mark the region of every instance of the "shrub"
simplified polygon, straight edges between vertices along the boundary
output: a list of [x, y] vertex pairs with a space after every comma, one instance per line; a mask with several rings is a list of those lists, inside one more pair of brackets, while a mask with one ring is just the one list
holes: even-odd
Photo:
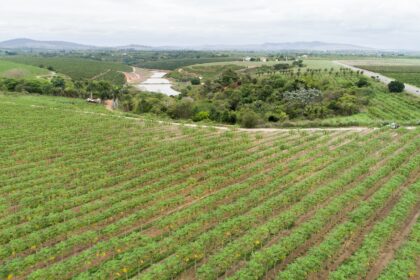
[[196, 113], [192, 119], [196, 122], [204, 120], [209, 119], [210, 115], [209, 112], [205, 111], [201, 111], [197, 113]]
[[404, 83], [403, 83], [399, 81], [391, 81], [388, 85], [388, 87], [390, 92], [399, 93], [404, 91], [405, 87]]
[[306, 90], [307, 89], [303, 89], [299, 90], [286, 92], [283, 95], [283, 99], [284, 97], [285, 101], [306, 105], [308, 104], [317, 103], [322, 101], [322, 92], [316, 89], [312, 89]]
[[201, 84], [201, 80], [197, 77], [191, 79], [191, 84], [194, 85], [200, 85]]
[[256, 127], [259, 122], [259, 118], [258, 114], [253, 111], [249, 109], [242, 109], [240, 113], [240, 125], [243, 127], [248, 128], [252, 128]]
[[360, 88], [364, 87], [369, 86], [369, 83], [367, 78], [363, 77], [362, 77], [356, 82], [356, 86]]

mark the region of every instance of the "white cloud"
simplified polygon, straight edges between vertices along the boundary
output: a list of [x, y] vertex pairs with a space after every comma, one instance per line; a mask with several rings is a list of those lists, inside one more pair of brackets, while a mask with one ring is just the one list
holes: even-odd
[[84, 43], [114, 45], [130, 43], [149, 44], [153, 45], [170, 44], [186, 45], [190, 44], [249, 43], [320, 40], [335, 42], [354, 43], [377, 47], [402, 48], [420, 48], [418, 35], [420, 31], [420, 0], [372, 0], [368, 1], [358, 0], [241, 0], [211, 0], [164, 0], [158, 1], [126, 0], [13, 0], [0, 8], [0, 40], [18, 37], [28, 37], [40, 39], [72, 40]]

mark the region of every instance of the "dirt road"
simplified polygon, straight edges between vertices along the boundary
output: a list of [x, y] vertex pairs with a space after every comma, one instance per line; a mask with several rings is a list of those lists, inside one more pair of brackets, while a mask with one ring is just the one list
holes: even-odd
[[[364, 75], [371, 77], [373, 76], [378, 78], [382, 83], [387, 84], [396, 79], [393, 79], [380, 74], [353, 66], [343, 63], [339, 61], [333, 61], [334, 63], [343, 67], [348, 68], [354, 71], [363, 71]], [[407, 84], [405, 84], [405, 91], [412, 94], [420, 96], [420, 88]]]

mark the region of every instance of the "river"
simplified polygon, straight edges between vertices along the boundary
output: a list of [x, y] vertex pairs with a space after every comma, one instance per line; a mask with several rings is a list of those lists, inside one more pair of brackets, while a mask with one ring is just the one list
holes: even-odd
[[159, 71], [152, 71], [152, 76], [148, 79], [137, 86], [140, 90], [151, 92], [162, 93], [169, 96], [175, 96], [180, 94], [181, 93], [177, 91], [173, 89], [172, 88], [172, 82], [167, 79], [163, 77], [167, 74], [165, 72]]

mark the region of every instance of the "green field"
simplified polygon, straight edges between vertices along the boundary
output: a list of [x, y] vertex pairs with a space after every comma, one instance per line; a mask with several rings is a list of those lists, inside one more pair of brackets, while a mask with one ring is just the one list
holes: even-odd
[[[411, 244], [418, 244], [416, 217], [420, 201], [420, 129], [377, 129], [318, 131], [289, 130], [262, 133], [219, 130], [215, 128], [191, 128], [162, 123], [121, 118], [99, 106], [72, 99], [8, 94], [0, 97], [0, 279], [217, 279], [221, 278], [234, 279], [364, 279], [368, 273], [373, 278], [394, 279], [401, 274], [415, 278], [419, 275], [417, 251], [410, 251]], [[397, 254], [389, 256], [388, 244], [396, 244]]]
[[52, 67], [54, 71], [68, 76], [75, 80], [89, 79], [106, 80], [118, 84], [125, 84], [125, 76], [120, 72], [130, 72], [133, 70], [127, 65], [110, 62], [104, 62], [87, 59], [68, 57], [51, 57], [29, 56], [18, 56], [16, 57], [8, 58], [9, 61], [36, 66]]
[[345, 61], [352, 65], [374, 72], [379, 73], [385, 76], [399, 80], [405, 83], [411, 84], [415, 86], [420, 86], [420, 59], [369, 59], [365, 60]]
[[376, 66], [364, 65], [360, 65], [360, 68], [379, 73], [385, 76], [393, 78], [401, 81], [405, 83], [411, 84], [416, 86], [420, 86], [420, 65], [416, 66]]
[[51, 73], [48, 70], [37, 67], [12, 62], [3, 60], [0, 59], [0, 77], [9, 78], [21, 79], [28, 78], [36, 78], [42, 76], [47, 76]]

